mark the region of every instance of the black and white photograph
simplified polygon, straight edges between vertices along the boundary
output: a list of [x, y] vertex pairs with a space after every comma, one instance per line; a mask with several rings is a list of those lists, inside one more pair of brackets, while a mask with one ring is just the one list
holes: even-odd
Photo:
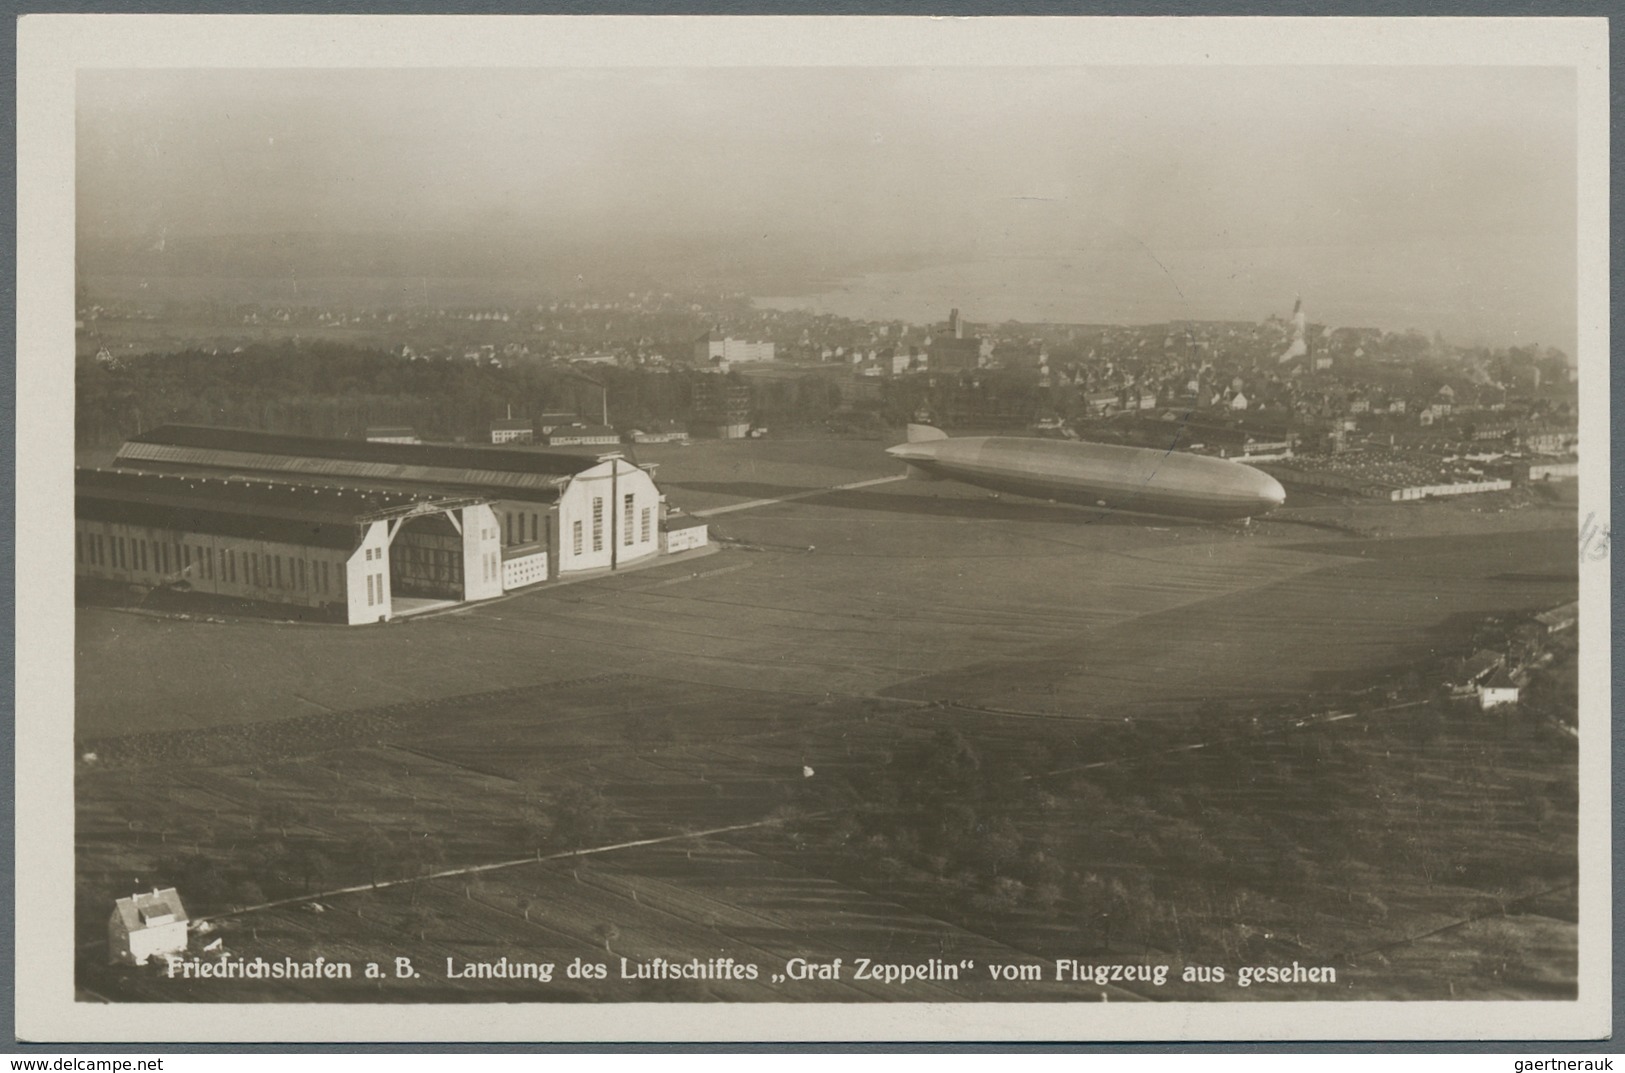
[[1607, 35], [1604, 20], [28, 17], [19, 30], [18, 1031], [40, 1039], [317, 1040], [1596, 1038], [1610, 1031]]

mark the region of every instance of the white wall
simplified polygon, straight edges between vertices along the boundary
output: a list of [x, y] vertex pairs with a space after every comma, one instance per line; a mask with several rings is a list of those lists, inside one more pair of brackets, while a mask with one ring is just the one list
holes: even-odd
[[548, 557], [546, 552], [539, 551], [534, 553], [505, 559], [502, 565], [503, 571], [503, 586], [505, 590], [513, 590], [546, 581], [548, 577]]
[[[561, 575], [585, 570], [608, 569], [612, 562], [612, 539], [615, 564], [625, 565], [659, 553], [659, 493], [650, 475], [627, 462], [619, 458], [601, 463], [573, 477], [559, 498], [559, 538], [556, 550]], [[594, 541], [593, 501], [601, 501], [602, 510], [597, 548]], [[625, 500], [632, 497], [631, 530], [626, 529]], [[581, 536], [579, 553], [574, 534], [579, 523]], [[645, 515], [648, 519], [647, 530], [643, 525]]]
[[1394, 490], [1390, 494], [1390, 500], [1399, 501], [1506, 490], [1511, 487], [1511, 481], [1498, 479], [1442, 485], [1407, 487]]
[[185, 951], [188, 939], [188, 923], [184, 919], [161, 925], [141, 928], [133, 932], [127, 932], [116, 909], [109, 921], [109, 959], [112, 963], [145, 965], [151, 957]]
[[690, 526], [662, 533], [661, 537], [662, 551], [669, 554], [705, 546], [708, 542], [708, 526], [702, 524]]
[[369, 524], [361, 543], [350, 556], [346, 565], [348, 624], [358, 624], [387, 620], [392, 614], [388, 555], [389, 551], [388, 522], [378, 521]]
[[501, 553], [502, 520], [488, 504], [462, 508], [459, 512], [463, 542], [464, 600], [490, 599], [503, 593], [503, 571]]

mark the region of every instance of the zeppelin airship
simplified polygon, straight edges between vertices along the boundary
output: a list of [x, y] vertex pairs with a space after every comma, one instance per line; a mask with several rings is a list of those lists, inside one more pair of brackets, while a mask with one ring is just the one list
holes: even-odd
[[1150, 448], [1018, 437], [980, 437], [952, 438], [930, 425], [909, 425], [907, 443], [888, 448], [888, 453], [908, 463], [911, 476], [953, 480], [1006, 493], [1120, 511], [1216, 520], [1247, 519], [1265, 514], [1283, 504], [1286, 494], [1278, 481], [1260, 470], [1229, 460]]

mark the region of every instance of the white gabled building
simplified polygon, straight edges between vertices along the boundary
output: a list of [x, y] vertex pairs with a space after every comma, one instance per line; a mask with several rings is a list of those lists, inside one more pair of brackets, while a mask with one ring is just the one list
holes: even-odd
[[110, 964], [145, 965], [151, 958], [184, 951], [187, 947], [189, 919], [177, 891], [172, 886], [117, 899], [108, 921], [108, 951]]
[[[341, 480], [348, 495], [395, 496], [376, 510], [419, 504], [404, 523], [393, 515], [352, 519], [341, 559], [352, 621], [374, 621], [393, 612], [378, 600], [394, 597], [403, 579], [411, 579], [413, 594], [442, 599], [481, 599], [559, 576], [628, 565], [659, 554], [662, 497], [650, 473], [614, 452], [595, 456], [519, 448], [380, 444], [190, 426], [164, 426], [126, 441], [115, 462], [116, 466], [163, 471], [165, 480], [210, 479], [223, 483], [221, 475], [250, 473], [280, 487], [300, 487], [317, 496], [330, 496]], [[99, 553], [87, 571], [104, 577]], [[439, 512], [440, 521], [416, 517]]]

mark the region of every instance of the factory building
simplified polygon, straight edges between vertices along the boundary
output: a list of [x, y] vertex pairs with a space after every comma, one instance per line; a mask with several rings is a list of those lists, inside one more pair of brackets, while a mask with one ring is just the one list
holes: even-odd
[[321, 617], [353, 624], [381, 621], [412, 611], [498, 596], [503, 592], [500, 524], [488, 501], [474, 497], [173, 473], [145, 473], [116, 470], [81, 470], [76, 473], [75, 567], [78, 576], [153, 588], [159, 587], [311, 609]]
[[769, 362], [775, 359], [775, 344], [771, 342], [740, 340], [729, 337], [717, 330], [712, 330], [697, 340], [694, 347], [694, 362], [702, 366], [720, 362], [731, 364], [738, 362]]
[[490, 428], [490, 440], [492, 444], [517, 443], [528, 444], [534, 441], [534, 423], [528, 418], [513, 418], [509, 417], [492, 422]]
[[320, 486], [340, 482], [369, 489], [418, 496], [468, 496], [487, 504], [493, 513], [500, 556], [499, 581], [505, 590], [581, 572], [618, 568], [660, 554], [663, 500], [649, 473], [616, 454], [594, 457], [556, 452], [503, 448], [369, 443], [197, 426], [169, 425], [127, 440], [114, 461], [120, 468], [216, 476], [244, 476]]

